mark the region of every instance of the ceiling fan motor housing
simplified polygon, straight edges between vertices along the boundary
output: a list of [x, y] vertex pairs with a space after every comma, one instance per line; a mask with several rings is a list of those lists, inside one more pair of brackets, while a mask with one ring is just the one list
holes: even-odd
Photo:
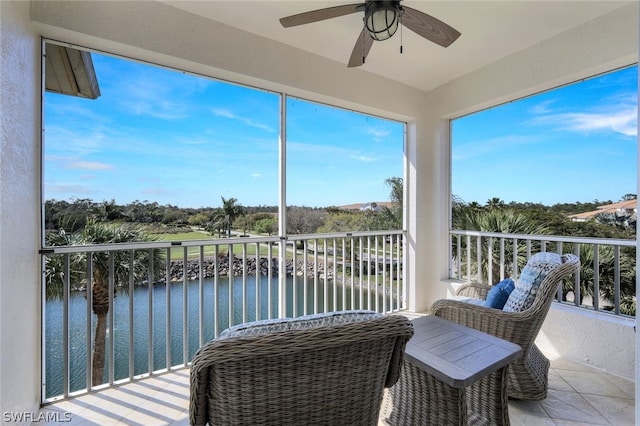
[[382, 1], [368, 0], [365, 5], [365, 15], [364, 19], [367, 30], [374, 40], [383, 41], [393, 36], [398, 28], [400, 18], [402, 11], [398, 1]]

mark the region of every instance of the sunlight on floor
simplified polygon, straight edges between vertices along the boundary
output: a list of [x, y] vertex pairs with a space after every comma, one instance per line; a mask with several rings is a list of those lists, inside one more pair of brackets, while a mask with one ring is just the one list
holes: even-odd
[[[630, 426], [634, 425], [635, 407], [635, 384], [631, 381], [607, 374], [577, 363], [560, 359], [552, 360], [552, 368], [549, 374], [549, 395], [544, 401], [509, 401], [509, 410], [512, 426], [572, 424], [584, 424]], [[142, 426], [165, 425], [189, 425], [189, 369], [185, 369], [141, 380], [46, 406], [40, 411], [41, 425], [97, 425], [104, 426], [117, 425]]]

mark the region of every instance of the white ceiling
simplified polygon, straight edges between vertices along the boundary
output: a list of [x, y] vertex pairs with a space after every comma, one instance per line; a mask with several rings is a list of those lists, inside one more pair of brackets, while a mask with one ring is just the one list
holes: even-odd
[[[360, 69], [396, 80], [421, 90], [428, 91], [473, 70], [623, 6], [630, 1], [612, 1], [579, 0], [561, 1], [539, 0], [532, 1], [518, 0], [488, 1], [476, 0], [426, 1], [422, 0], [404, 0], [402, 4], [419, 10], [442, 20], [462, 33], [461, 37], [447, 48], [443, 48], [405, 29], [384, 42], [375, 42], [364, 64]], [[271, 39], [332, 59], [346, 65], [357, 37], [362, 28], [362, 12], [296, 27], [282, 28], [278, 18], [307, 11], [344, 4], [357, 4], [358, 0], [332, 1], [256, 1], [238, 0], [230, 1], [166, 0], [171, 6]], [[399, 52], [402, 38], [403, 54]]]

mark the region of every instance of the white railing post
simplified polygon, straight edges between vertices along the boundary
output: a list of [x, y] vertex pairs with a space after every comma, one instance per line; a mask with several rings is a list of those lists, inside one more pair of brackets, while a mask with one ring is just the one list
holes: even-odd
[[[108, 258], [108, 285], [109, 305], [105, 371], [107, 378], [100, 388], [135, 380], [140, 377], [189, 365], [189, 346], [195, 342], [202, 345], [209, 336], [218, 337], [221, 327], [232, 326], [235, 321], [261, 319], [264, 299], [271, 318], [272, 306], [277, 304], [279, 316], [291, 304], [294, 308], [293, 314], [307, 313], [307, 306], [314, 312], [353, 308], [369, 309], [387, 313], [402, 309], [406, 302], [406, 285], [402, 261], [405, 255], [403, 231], [363, 232], [293, 236], [288, 241], [277, 237], [261, 237], [165, 242], [156, 242], [53, 247], [42, 252], [44, 269], [46, 256], [64, 256], [64, 266], [62, 271], [64, 282], [62, 300], [53, 300], [62, 312], [45, 323], [43, 310], [43, 326], [59, 332], [55, 350], [61, 353], [55, 368], [43, 367], [43, 372], [57, 370], [59, 378], [42, 384], [44, 402], [88, 392], [97, 387], [92, 382], [92, 354], [94, 327], [92, 279], [98, 256]], [[304, 249], [302, 271], [304, 287], [302, 296], [295, 291], [273, 300], [271, 281], [267, 287], [260, 285], [260, 252], [262, 243], [267, 244], [269, 275], [274, 275], [272, 245], [276, 240], [285, 245], [284, 254], [293, 249], [292, 277], [284, 267], [278, 273], [288, 287], [297, 277], [297, 243], [301, 242]], [[86, 256], [86, 295], [74, 290], [78, 287], [71, 263], [72, 256]], [[226, 251], [228, 284], [221, 280], [220, 246]], [[128, 274], [121, 277], [122, 254], [127, 254]], [[255, 274], [256, 291], [251, 291], [248, 274]], [[205, 260], [205, 247], [212, 247], [213, 260]], [[171, 283], [180, 279], [183, 291], [175, 291]], [[250, 261], [251, 247], [255, 247], [255, 272]], [[43, 297], [47, 306], [45, 282], [46, 272], [43, 268]], [[47, 359], [47, 344], [54, 344], [45, 338], [43, 359]], [[237, 272], [237, 285], [242, 285], [242, 295], [239, 288], [234, 291], [234, 276]], [[159, 304], [155, 298], [163, 289], [164, 295]], [[234, 256], [234, 247], [242, 246], [242, 252]], [[78, 303], [82, 310], [80, 318], [74, 310]], [[181, 331], [183, 335], [178, 340], [170, 337]], [[124, 350], [118, 346], [121, 341], [129, 347]], [[58, 355], [50, 349], [50, 360]], [[140, 253], [147, 259], [140, 265]], [[175, 261], [171, 259], [172, 254], [180, 254]], [[120, 294], [120, 285], [124, 286], [125, 294]], [[225, 284], [228, 290], [228, 298], [224, 294]], [[300, 295], [305, 308], [300, 308]], [[160, 255], [165, 259], [158, 265]], [[310, 273], [314, 281], [308, 281]], [[310, 260], [311, 246], [314, 251]]]
[[[531, 256], [531, 244], [539, 244], [541, 252], [547, 251], [547, 245], [555, 246], [555, 252], [561, 255], [565, 252], [565, 245], [573, 246], [573, 253], [580, 257], [581, 253], [588, 253], [593, 252], [593, 260], [587, 264], [587, 259], [582, 262], [583, 268], [592, 268], [593, 274], [593, 283], [582, 283], [583, 271], [579, 270], [573, 277], [573, 289], [566, 293], [573, 293], [573, 304], [580, 307], [602, 312], [612, 313], [616, 315], [623, 315], [621, 307], [622, 297], [630, 294], [623, 292], [622, 285], [625, 272], [632, 275], [633, 271], [622, 271], [621, 248], [626, 247], [636, 248], [636, 240], [578, 237], [538, 235], [509, 234], [463, 230], [450, 230], [449, 244], [453, 244], [455, 240], [458, 245], [457, 255], [452, 256], [449, 260], [449, 270], [453, 272], [449, 278], [470, 281], [478, 278], [473, 275], [474, 270], [480, 271], [482, 259], [478, 254], [476, 258], [476, 266], [471, 263], [471, 240], [476, 237], [476, 242], [483, 238], [489, 239], [489, 253], [493, 252], [492, 238], [497, 238], [499, 243], [500, 280], [505, 279], [505, 274], [509, 266], [512, 273], [512, 278], [517, 279], [519, 272], [518, 261], [523, 254], [527, 260]], [[466, 243], [466, 270], [463, 274], [460, 267], [462, 260], [460, 243], [464, 239]], [[611, 259], [611, 268], [613, 276], [603, 276], [601, 271], [602, 263]], [[604, 283], [612, 288], [610, 300], [605, 299], [600, 290]], [[565, 289], [560, 286], [557, 296], [558, 301], [567, 303]], [[594, 296], [591, 302], [583, 300], [584, 291], [580, 286], [588, 286], [587, 291]], [[509, 247], [506, 240], [510, 240], [512, 249], [510, 264], [507, 263], [507, 251]], [[522, 253], [518, 246], [521, 241], [525, 242], [526, 253]], [[457, 274], [453, 274], [456, 270], [454, 263], [457, 263]], [[449, 252], [456, 253], [451, 246]], [[494, 260], [487, 259], [490, 265]]]
[[[278, 296], [278, 317], [282, 318], [286, 317], [286, 249], [287, 224], [286, 183], [286, 152], [287, 130], [286, 118], [287, 116], [287, 97], [284, 93], [280, 93], [280, 112], [279, 167], [279, 207], [278, 212], [279, 234], [279, 252], [278, 256], [279, 262], [278, 281], [279, 285]], [[293, 249], [296, 250], [295, 243]]]

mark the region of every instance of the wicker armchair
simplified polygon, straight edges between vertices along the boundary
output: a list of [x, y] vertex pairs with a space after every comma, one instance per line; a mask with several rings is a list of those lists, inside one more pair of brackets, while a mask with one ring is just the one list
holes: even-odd
[[392, 386], [398, 379], [406, 343], [413, 334], [413, 324], [404, 317], [396, 315], [384, 315], [368, 311], [344, 311], [289, 319], [258, 321], [233, 327], [199, 349], [193, 358], [190, 374], [190, 424], [195, 425], [332, 425], [377, 425], [384, 388]]
[[[432, 305], [431, 313], [451, 321], [471, 327], [517, 344], [523, 349], [523, 356], [510, 364], [508, 371], [508, 379], [507, 394], [509, 398], [532, 400], [546, 399], [548, 387], [548, 373], [550, 362], [536, 346], [534, 342], [543, 323], [559, 285], [564, 278], [577, 271], [580, 265], [579, 258], [572, 254], [564, 254], [560, 262], [549, 265], [531, 306], [519, 312], [508, 312], [455, 300], [439, 300]], [[479, 284], [468, 284], [462, 286], [456, 293], [460, 296], [482, 299], [486, 299], [490, 286]]]

